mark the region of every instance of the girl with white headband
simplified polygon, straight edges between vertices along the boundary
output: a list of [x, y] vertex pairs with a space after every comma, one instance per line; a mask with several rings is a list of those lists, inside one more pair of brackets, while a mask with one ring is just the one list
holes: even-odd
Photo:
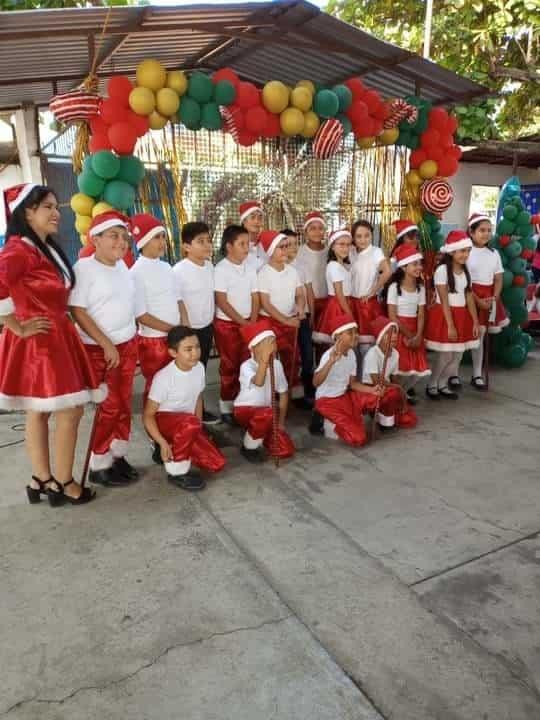
[[351, 304], [351, 280], [349, 256], [352, 240], [350, 232], [345, 229], [335, 230], [330, 236], [326, 274], [328, 297], [324, 308], [315, 326], [313, 334], [313, 341], [331, 345], [336, 316], [344, 314], [353, 315]]

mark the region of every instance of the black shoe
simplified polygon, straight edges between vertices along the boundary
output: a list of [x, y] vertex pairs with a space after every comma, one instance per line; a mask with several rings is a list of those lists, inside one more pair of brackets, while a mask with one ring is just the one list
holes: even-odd
[[167, 475], [168, 482], [182, 489], [189, 491], [198, 491], [202, 490], [206, 487], [206, 483], [200, 474], [190, 469], [187, 473], [180, 475]]
[[435, 401], [439, 401], [440, 399], [439, 392], [437, 388], [434, 388], [426, 387], [426, 397], [430, 399]]
[[156, 443], [154, 443], [154, 446], [152, 454], [152, 458], [153, 462], [159, 465], [163, 465], [163, 461], [161, 455], [161, 450], [160, 446]]
[[[91, 489], [87, 487], [82, 487], [80, 495], [76, 498], [70, 496], [64, 493], [65, 502], [74, 505], [81, 505], [86, 504], [94, 500], [96, 496], [96, 492]], [[75, 484], [73, 477], [71, 480], [65, 483], [64, 487], [71, 484]], [[49, 503], [51, 501], [49, 495]]]
[[202, 420], [203, 424], [211, 425], [218, 424], [219, 424], [220, 420], [217, 416], [212, 413], [205, 410], [204, 409]]
[[475, 389], [480, 392], [486, 392], [488, 388], [482, 376], [476, 376], [471, 379], [471, 386]]
[[313, 410], [313, 401], [306, 397], [296, 398], [291, 401], [294, 407], [300, 410], [309, 411]]
[[313, 435], [324, 435], [324, 418], [315, 410], [313, 410], [311, 419], [310, 423], [308, 427], [308, 431]]
[[121, 477], [131, 482], [138, 480], [139, 476], [139, 472], [132, 466], [129, 463], [124, 457], [116, 458], [113, 463], [113, 467], [117, 474]]
[[122, 487], [130, 484], [130, 480], [118, 474], [113, 466], [103, 470], [90, 470], [89, 475], [89, 481], [95, 484], [99, 484], [106, 487]]
[[452, 400], [457, 400], [459, 397], [457, 393], [447, 387], [446, 387], [439, 389], [439, 396], [445, 399]]
[[416, 395], [414, 391], [414, 390], [411, 389], [406, 392], [408, 404], [414, 407], [417, 403]]
[[453, 390], [459, 390], [462, 388], [462, 384], [460, 378], [457, 376], [451, 376], [448, 380], [448, 387]]
[[379, 423], [377, 423], [379, 431], [384, 434], [390, 434], [395, 433], [398, 429], [399, 428], [395, 425], [391, 426], [386, 426]]
[[249, 462], [255, 464], [259, 464], [265, 461], [265, 456], [264, 452], [262, 448], [250, 449], [247, 448], [242, 444], [240, 451], [244, 458]]
[[231, 413], [222, 413], [221, 416], [221, 422], [228, 425], [233, 427], [237, 425], [236, 421], [233, 414]]
[[415, 388], [411, 388], [407, 390], [407, 396], [410, 397], [416, 397], [416, 393]]

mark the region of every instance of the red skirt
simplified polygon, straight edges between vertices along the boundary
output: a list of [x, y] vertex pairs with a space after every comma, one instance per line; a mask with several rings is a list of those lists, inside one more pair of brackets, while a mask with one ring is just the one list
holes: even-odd
[[314, 311], [313, 326], [316, 327], [322, 313], [327, 303], [328, 297], [322, 298], [314, 298]]
[[359, 329], [359, 340], [360, 344], [370, 344], [375, 342], [375, 336], [372, 327], [373, 321], [378, 317], [384, 314], [381, 306], [377, 298], [373, 297], [366, 302], [362, 302], [359, 298], [351, 298], [353, 312]]
[[467, 306], [454, 306], [450, 309], [457, 332], [457, 340], [449, 340], [448, 335], [448, 329], [441, 304], [437, 303], [428, 309], [425, 332], [425, 344], [428, 349], [445, 352], [461, 352], [479, 347], [479, 339], [473, 337], [473, 320]]
[[37, 334], [26, 339], [18, 337], [5, 327], [0, 337], [0, 410], [27, 410], [39, 412], [52, 412], [82, 405], [89, 402], [102, 402], [107, 394], [107, 385], [99, 382], [74, 325], [67, 315], [56, 315], [50, 318], [52, 322], [50, 331], [46, 334]]
[[[332, 332], [335, 327], [335, 322], [336, 318], [342, 315], [343, 311], [336, 296], [329, 296], [325, 301], [324, 306], [314, 327], [312, 335], [313, 342], [317, 343], [328, 344], [332, 344]], [[347, 300], [350, 302], [351, 300], [348, 296]]]
[[[399, 354], [399, 367], [396, 374], [406, 376], [426, 376], [431, 374], [427, 359], [425, 347], [423, 341], [418, 348], [409, 348], [405, 343], [405, 336], [399, 333], [396, 348]], [[417, 317], [398, 316], [399, 323], [407, 327], [408, 330], [416, 334], [417, 330]]]
[[[504, 327], [508, 325], [510, 321], [507, 315], [503, 304], [500, 298], [496, 300], [495, 316], [494, 320], [489, 320], [490, 310], [482, 309], [477, 306], [479, 325], [483, 327], [487, 327], [490, 334], [497, 334], [501, 332]], [[481, 298], [492, 297], [493, 295], [494, 285], [487, 286], [473, 283], [472, 288], [474, 294]]]

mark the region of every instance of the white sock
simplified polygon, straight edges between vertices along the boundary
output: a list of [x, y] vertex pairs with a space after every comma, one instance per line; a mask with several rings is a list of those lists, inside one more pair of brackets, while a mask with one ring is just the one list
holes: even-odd
[[486, 328], [482, 327], [480, 329], [480, 343], [478, 348], [471, 350], [471, 354], [473, 363], [473, 378], [482, 377], [483, 375], [482, 371], [484, 351], [484, 339]]
[[429, 381], [428, 388], [435, 389], [445, 386], [440, 380], [446, 373], [447, 368], [450, 364], [453, 358], [453, 353], [440, 351], [436, 351], [434, 354], [434, 362], [432, 368], [432, 373]]
[[454, 377], [459, 376], [459, 365], [460, 365], [463, 353], [461, 352], [456, 352], [448, 353], [449, 357], [448, 363], [439, 378], [439, 387], [443, 388], [448, 386], [448, 382], [450, 377]]

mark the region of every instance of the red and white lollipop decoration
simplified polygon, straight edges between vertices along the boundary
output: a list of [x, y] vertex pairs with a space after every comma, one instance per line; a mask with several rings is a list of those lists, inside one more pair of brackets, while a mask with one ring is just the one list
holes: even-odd
[[451, 185], [445, 180], [437, 177], [436, 179], [428, 180], [421, 185], [421, 203], [425, 210], [435, 215], [440, 216], [451, 206], [454, 199], [454, 194]]

